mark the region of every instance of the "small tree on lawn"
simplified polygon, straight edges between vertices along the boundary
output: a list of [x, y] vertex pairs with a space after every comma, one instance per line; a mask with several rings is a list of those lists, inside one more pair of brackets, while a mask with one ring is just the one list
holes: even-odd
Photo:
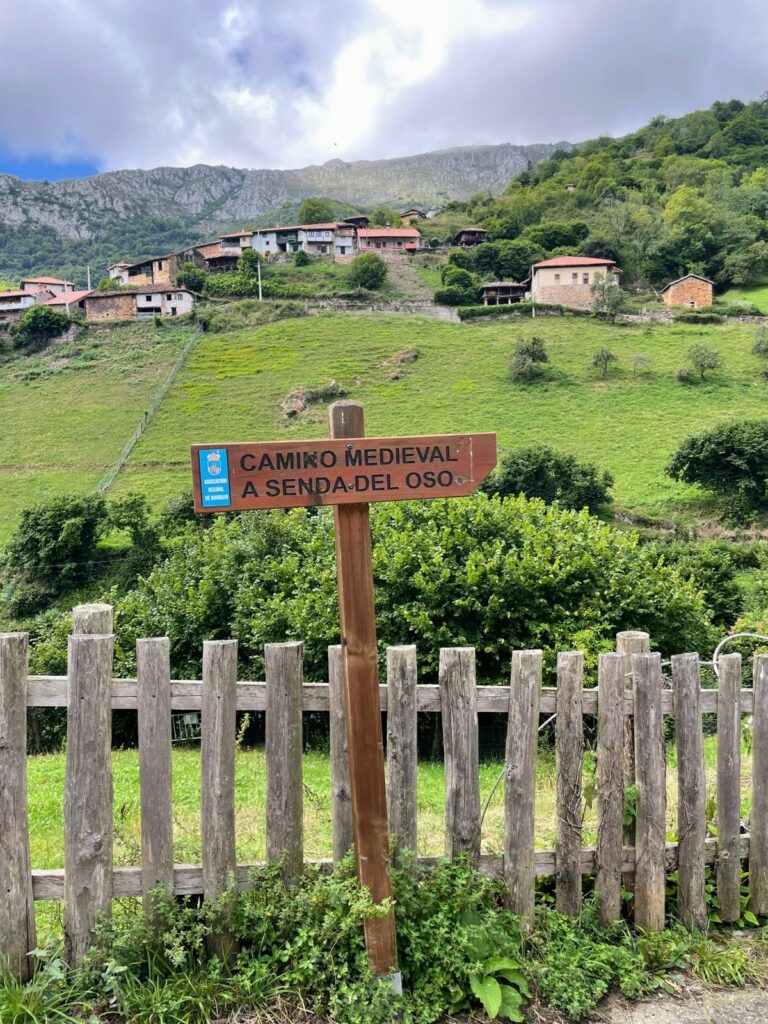
[[301, 267], [310, 265], [311, 261], [309, 254], [305, 250], [301, 249], [294, 253], [293, 260], [294, 266]]
[[549, 362], [544, 339], [538, 336], [533, 336], [528, 339], [520, 339], [516, 344], [511, 355], [509, 365], [509, 375], [514, 381], [523, 382], [529, 382], [542, 375], [542, 365]]
[[252, 278], [257, 275], [257, 267], [261, 259], [260, 254], [254, 249], [249, 247], [243, 250], [238, 259], [238, 271], [243, 277]]
[[752, 349], [752, 354], [763, 360], [768, 360], [768, 330], [765, 325], [761, 325], [758, 329]]
[[696, 344], [689, 347], [686, 353], [686, 356], [692, 364], [702, 381], [705, 379], [705, 373], [709, 370], [714, 371], [720, 368], [722, 364], [720, 350], [700, 344]]
[[608, 369], [610, 364], [617, 361], [618, 357], [606, 348], [601, 348], [593, 354], [591, 366], [600, 371], [603, 378], [607, 376]]
[[30, 352], [38, 351], [46, 346], [50, 341], [66, 332], [72, 321], [66, 313], [59, 312], [48, 306], [38, 305], [29, 309], [16, 324], [11, 327], [14, 348], [25, 349]]
[[349, 281], [355, 287], [360, 287], [369, 290], [379, 290], [383, 285], [387, 276], [387, 266], [384, 260], [375, 253], [362, 253], [354, 258], [350, 266]]
[[625, 294], [618, 284], [614, 283], [609, 275], [603, 273], [596, 275], [590, 289], [592, 297], [592, 311], [607, 317], [612, 323], [625, 306]]

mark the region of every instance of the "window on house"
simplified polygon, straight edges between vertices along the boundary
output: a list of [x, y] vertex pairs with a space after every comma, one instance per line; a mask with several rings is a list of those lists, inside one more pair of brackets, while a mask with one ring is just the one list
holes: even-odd
[[559, 283], [560, 281], [560, 275], [559, 273], [555, 273], [554, 277], [555, 281], [555, 283]]
[[575, 283], [574, 284], [578, 283], [578, 273], [573, 271], [572, 276], [572, 283]]
[[584, 273], [582, 279], [583, 284], [589, 284], [589, 275], [588, 273]]
[[179, 293], [178, 295], [177, 293], [177, 300], [179, 301], [183, 301], [183, 293]]
[[152, 295], [147, 295], [143, 298], [145, 298], [145, 301], [151, 302], [152, 300]]
[[163, 268], [163, 261], [158, 261], [157, 268], [158, 266], [158, 270], [162, 270]]
[[167, 300], [172, 300], [172, 294], [167, 294], [166, 297]]
[[172, 316], [176, 316], [177, 314], [177, 308], [174, 306], [172, 306], [171, 309], [171, 314]]

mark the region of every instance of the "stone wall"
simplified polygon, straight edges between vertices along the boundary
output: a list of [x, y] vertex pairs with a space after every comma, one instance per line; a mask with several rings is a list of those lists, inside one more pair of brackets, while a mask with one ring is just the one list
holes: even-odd
[[535, 292], [535, 301], [546, 304], [562, 305], [577, 309], [591, 310], [593, 297], [589, 285], [562, 285], [538, 286]]
[[85, 312], [87, 321], [94, 321], [118, 319], [136, 319], [136, 305], [135, 296], [129, 292], [123, 294], [85, 297]]
[[713, 299], [713, 289], [710, 283], [694, 278], [686, 278], [666, 288], [661, 297], [667, 305], [697, 308], [712, 305]]

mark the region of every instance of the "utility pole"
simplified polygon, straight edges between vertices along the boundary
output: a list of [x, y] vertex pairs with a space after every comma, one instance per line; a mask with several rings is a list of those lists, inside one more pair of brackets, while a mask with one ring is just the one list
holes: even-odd
[[92, 287], [91, 282], [91, 273], [90, 264], [87, 264], [87, 289], [90, 291]]
[[262, 299], [262, 291], [261, 268], [261, 261], [260, 254], [258, 254], [257, 264], [258, 286], [258, 299], [261, 303]]

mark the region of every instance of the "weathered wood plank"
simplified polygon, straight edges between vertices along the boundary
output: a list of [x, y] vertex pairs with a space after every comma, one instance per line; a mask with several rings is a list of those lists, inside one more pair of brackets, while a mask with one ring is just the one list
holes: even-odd
[[[32, 869], [34, 900], [58, 900], [64, 897], [64, 871], [60, 869]], [[115, 867], [113, 871], [113, 897], [139, 897], [142, 893], [142, 869], [138, 867]], [[174, 865], [174, 894], [180, 896], [199, 894], [203, 892], [202, 865]], [[556, 870], [556, 851], [552, 849], [535, 851], [536, 877], [553, 877]], [[495, 877], [503, 877], [503, 859], [492, 855], [481, 855], [478, 866], [480, 873]], [[263, 867], [264, 861], [236, 865], [235, 882], [239, 891], [250, 888], [249, 874], [254, 868]], [[583, 875], [593, 875], [595, 871], [596, 848], [581, 848], [581, 867]], [[677, 844], [666, 845], [665, 860], [667, 872], [677, 868]], [[634, 847], [624, 847], [621, 868], [626, 871], [634, 869]], [[714, 864], [717, 854], [716, 839], [707, 839], [705, 851], [706, 864]], [[330, 873], [334, 863], [330, 858], [305, 862]], [[749, 856], [749, 836], [742, 836], [740, 842], [740, 858], [746, 861]], [[435, 857], [419, 857], [418, 864], [429, 867], [435, 865], [441, 860]]]
[[[234, 780], [236, 741], [236, 720], [235, 697], [237, 662], [237, 640], [204, 641], [203, 643], [203, 700], [201, 730], [201, 756], [202, 790], [201, 813], [202, 863], [202, 887], [206, 901], [217, 901], [233, 890], [235, 883], [235, 805]], [[227, 963], [235, 953], [235, 939], [224, 923], [223, 911], [218, 926], [209, 939], [209, 951]]]
[[415, 645], [387, 648], [388, 709], [387, 714], [387, 795], [390, 835], [394, 838], [397, 850], [405, 849], [415, 853], [417, 836], [417, 658]]
[[[27, 707], [66, 707], [66, 677], [46, 676], [29, 676]], [[171, 680], [172, 711], [200, 711], [202, 707], [202, 688], [200, 680]], [[479, 685], [477, 689], [477, 713], [508, 713], [509, 686]], [[266, 711], [266, 688], [264, 682], [241, 681], [237, 683], [236, 711]], [[112, 710], [137, 710], [136, 679], [113, 679], [112, 684]], [[304, 683], [303, 692], [303, 711], [329, 712], [328, 682]], [[441, 712], [439, 685], [419, 683], [417, 690], [417, 711], [422, 712]], [[598, 687], [586, 687], [583, 696], [583, 714], [592, 716], [598, 713]], [[540, 713], [545, 714], [556, 713], [556, 688], [550, 687], [541, 690]], [[718, 690], [704, 689], [701, 693], [701, 713], [717, 713]], [[753, 710], [753, 690], [742, 689], [740, 700], [742, 714], [750, 714]], [[662, 710], [665, 715], [674, 715], [672, 691], [662, 692]], [[379, 689], [380, 710], [387, 711], [387, 686], [382, 684]], [[631, 700], [626, 702], [625, 715], [633, 714]]]
[[445, 855], [451, 859], [459, 854], [467, 853], [472, 863], [476, 863], [480, 853], [480, 809], [478, 727], [476, 706], [475, 663], [475, 648], [442, 648], [439, 657], [439, 672], [441, 693], [445, 775]]
[[144, 911], [151, 919], [153, 912], [152, 891], [158, 889], [173, 890], [173, 843], [171, 703], [170, 692], [170, 642], [168, 637], [136, 640], [138, 720], [141, 820], [141, 835]]
[[705, 893], [706, 786], [700, 704], [700, 671], [698, 654], [673, 655], [671, 660], [676, 718], [675, 722], [678, 772], [678, 915], [684, 926], [691, 930], [705, 931], [707, 924]]
[[65, 866], [64, 927], [67, 958], [70, 964], [77, 964], [89, 948], [97, 918], [110, 913], [112, 896], [113, 796], [111, 764], [111, 712], [109, 695], [112, 672], [114, 637], [90, 634], [69, 636], [68, 671], [69, 707], [67, 721], [66, 777], [64, 799]]
[[295, 881], [303, 871], [303, 782], [302, 761], [303, 747], [301, 693], [303, 674], [303, 644], [299, 642], [266, 644], [265, 649], [265, 672], [267, 679], [267, 705], [265, 725], [265, 754], [267, 793], [266, 824], [266, 848], [268, 862], [282, 861], [284, 878], [288, 881]]
[[595, 889], [601, 923], [605, 925], [621, 917], [622, 834], [623, 828], [623, 797], [624, 687], [625, 656], [617, 653], [600, 655], [598, 666], [599, 690], [597, 752], [598, 828], [596, 854], [596, 872]]
[[753, 671], [754, 705], [752, 759], [752, 800], [750, 818], [750, 833], [751, 837], [749, 873], [750, 891], [750, 908], [755, 914], [768, 915], [768, 654], [759, 654], [754, 656]]
[[635, 764], [637, 793], [635, 895], [635, 925], [647, 931], [662, 931], [665, 923], [665, 862], [666, 769], [665, 761], [663, 716], [661, 709], [662, 678], [660, 653], [646, 653], [632, 655], [632, 670], [634, 682], [635, 726]]
[[0, 633], [0, 894], [0, 958], [6, 962], [13, 975], [22, 980], [28, 980], [33, 966], [27, 954], [36, 947], [28, 820], [26, 681], [27, 677], [28, 633]]
[[511, 910], [528, 924], [533, 920], [535, 889], [534, 841], [535, 835], [535, 789], [536, 759], [542, 667], [542, 652], [538, 650], [512, 651], [510, 694], [506, 748], [505, 785], [505, 837], [504, 846], [505, 876], [508, 904]]
[[[625, 655], [625, 687], [631, 691], [633, 687], [633, 680], [631, 662], [632, 655], [636, 653], [646, 653], [650, 651], [650, 638], [648, 633], [641, 631], [621, 631], [616, 634], [616, 652]], [[634, 715], [626, 713], [634, 706], [632, 695], [628, 700], [625, 694], [624, 742], [623, 762], [624, 784], [625, 789], [634, 785], [636, 780], [635, 763]], [[624, 845], [635, 845], [636, 829], [634, 821], [624, 823], [623, 839]], [[632, 874], [623, 873], [622, 885], [630, 892], [634, 889], [634, 879]]]
[[73, 608], [73, 634], [80, 635], [108, 635], [113, 633], [113, 609], [111, 605], [102, 603], [82, 604]]
[[[329, 721], [331, 768], [332, 800], [331, 810], [332, 824], [333, 860], [337, 862], [343, 859], [353, 846], [353, 829], [348, 747], [346, 736], [342, 650], [340, 644], [328, 647], [329, 679]], [[305, 701], [307, 687], [305, 683], [303, 691]]]
[[739, 700], [741, 680], [741, 654], [734, 653], [721, 656], [719, 660], [719, 700], [717, 726], [717, 815], [718, 846], [717, 887], [720, 918], [725, 922], [737, 921], [740, 916], [740, 867], [738, 854], [740, 830], [740, 769], [741, 727]]
[[582, 891], [581, 877], [582, 807], [582, 774], [584, 745], [582, 703], [584, 658], [581, 652], [559, 653], [557, 661], [557, 717], [555, 721], [556, 785], [557, 794], [556, 849], [557, 864], [556, 885], [556, 907], [559, 912], [571, 917], [578, 917], [581, 911]]

